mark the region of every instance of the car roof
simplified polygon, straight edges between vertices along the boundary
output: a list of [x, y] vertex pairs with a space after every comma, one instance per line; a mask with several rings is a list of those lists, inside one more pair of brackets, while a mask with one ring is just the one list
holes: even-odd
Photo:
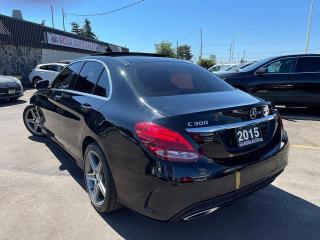
[[311, 56], [320, 57], [320, 54], [291, 54], [289, 55], [282, 55], [271, 57], [269, 58], [272, 59], [280, 58], [289, 57], [309, 57]]
[[110, 53], [100, 54], [89, 56], [82, 58], [81, 59], [81, 60], [90, 59], [95, 59], [103, 61], [105, 60], [112, 59], [124, 63], [122, 64], [131, 65], [142, 63], [153, 62], [173, 62], [180, 63], [178, 62], [192, 63], [190, 62], [185, 60], [167, 57], [164, 56], [159, 54], [149, 53], [132, 53], [134, 52], [128, 53], [123, 53], [119, 52], [121, 53]]
[[103, 56], [88, 56], [90, 57], [85, 57], [78, 60], [94, 59], [103, 61], [114, 60], [120, 62], [125, 65], [133, 65], [141, 63], [160, 62], [170, 62], [175, 63], [173, 62], [179, 63], [183, 62], [188, 63], [192, 63], [185, 60], [177, 59], [173, 58], [161, 57], [156, 57], [136, 56], [119, 56], [115, 57]]

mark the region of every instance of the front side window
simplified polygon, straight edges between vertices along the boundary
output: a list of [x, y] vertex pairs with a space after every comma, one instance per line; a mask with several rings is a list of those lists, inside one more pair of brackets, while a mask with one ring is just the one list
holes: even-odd
[[79, 77], [76, 82], [74, 89], [81, 92], [88, 93], [92, 93], [95, 86], [101, 74], [104, 69], [104, 66], [100, 63], [92, 61], [87, 61], [83, 67], [80, 73]]
[[291, 73], [296, 72], [297, 60], [296, 58], [289, 58], [287, 59], [283, 59], [272, 63], [267, 66], [266, 67], [266, 72], [269, 73]]
[[72, 64], [65, 68], [57, 77], [54, 81], [52, 85], [53, 88], [62, 89], [72, 89], [72, 88], [78, 77], [78, 75], [84, 63], [82, 62], [79, 62]]
[[63, 70], [64, 66], [58, 65], [56, 67], [56, 71], [59, 72], [61, 72]]
[[222, 80], [208, 71], [194, 64], [188, 63], [158, 62], [151, 62], [147, 63], [142, 63], [130, 66], [133, 86], [144, 96], [167, 96], [174, 95], [191, 94], [226, 91], [233, 90], [233, 88]]
[[219, 71], [220, 70], [220, 66], [215, 66], [211, 68], [211, 72]]

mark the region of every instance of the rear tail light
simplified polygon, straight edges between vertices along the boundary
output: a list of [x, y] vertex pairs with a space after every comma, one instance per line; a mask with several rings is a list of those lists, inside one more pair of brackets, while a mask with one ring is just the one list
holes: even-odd
[[138, 137], [141, 141], [144, 146], [151, 152], [151, 154], [160, 159], [175, 162], [192, 162], [197, 161], [200, 157], [199, 152], [180, 134], [176, 132], [154, 123], [148, 122], [140, 122], [135, 125], [135, 131]]

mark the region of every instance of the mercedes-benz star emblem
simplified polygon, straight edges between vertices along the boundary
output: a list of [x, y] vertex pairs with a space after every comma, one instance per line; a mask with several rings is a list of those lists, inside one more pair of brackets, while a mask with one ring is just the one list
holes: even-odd
[[257, 115], [257, 109], [255, 108], [251, 108], [253, 109], [250, 109], [249, 115], [251, 119], [256, 119]]

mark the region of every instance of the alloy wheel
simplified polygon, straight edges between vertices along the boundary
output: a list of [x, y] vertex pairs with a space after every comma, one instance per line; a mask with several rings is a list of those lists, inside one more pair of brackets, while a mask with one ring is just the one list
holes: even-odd
[[44, 134], [42, 129], [41, 122], [41, 118], [35, 108], [33, 107], [34, 108], [30, 108], [25, 114], [25, 122], [29, 130], [35, 135], [42, 135]]
[[104, 203], [106, 196], [105, 177], [103, 168], [102, 163], [98, 155], [93, 151], [89, 151], [86, 156], [87, 159], [86, 159], [89, 164], [87, 164], [85, 171], [85, 177], [86, 183], [90, 198], [95, 205], [100, 206]]

